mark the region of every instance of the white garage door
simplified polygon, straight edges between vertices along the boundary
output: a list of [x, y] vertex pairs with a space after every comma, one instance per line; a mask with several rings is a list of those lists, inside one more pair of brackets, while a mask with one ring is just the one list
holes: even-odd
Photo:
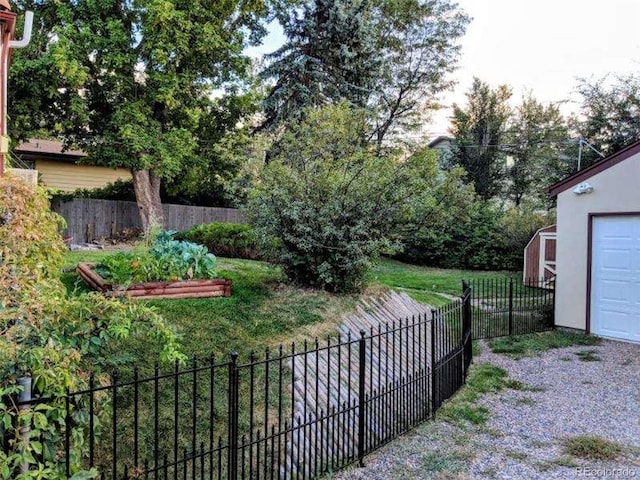
[[598, 335], [636, 342], [640, 342], [640, 216], [613, 216], [609, 217], [595, 217], [593, 221], [592, 256], [591, 321], [591, 332]]

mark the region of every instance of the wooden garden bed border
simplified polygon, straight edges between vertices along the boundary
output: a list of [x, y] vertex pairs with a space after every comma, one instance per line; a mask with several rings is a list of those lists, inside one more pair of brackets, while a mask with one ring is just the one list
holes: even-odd
[[92, 288], [101, 292], [107, 296], [117, 297], [123, 295], [135, 299], [166, 299], [220, 297], [231, 297], [232, 280], [223, 278], [192, 280], [149, 282], [134, 284], [126, 288], [120, 285], [109, 283], [94, 270], [96, 264], [85, 262], [77, 266], [76, 271], [81, 278]]

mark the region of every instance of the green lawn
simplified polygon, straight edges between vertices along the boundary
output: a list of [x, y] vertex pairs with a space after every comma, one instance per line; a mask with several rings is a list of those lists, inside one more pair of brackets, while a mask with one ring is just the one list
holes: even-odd
[[389, 259], [382, 259], [371, 273], [371, 283], [388, 287], [400, 291], [404, 291], [416, 300], [437, 307], [447, 304], [451, 301], [447, 296], [459, 296], [462, 291], [462, 279], [505, 278], [516, 275], [512, 272], [488, 272], [434, 268], [410, 265]]
[[[231, 298], [218, 298], [159, 300], [146, 302], [158, 309], [162, 314], [178, 331], [185, 352], [191, 356], [225, 355], [234, 349], [244, 356], [252, 351], [259, 352], [265, 347], [312, 337], [333, 334], [343, 314], [353, 309], [358, 298], [352, 295], [337, 296], [321, 291], [297, 288], [286, 285], [280, 269], [265, 262], [217, 257], [217, 271], [219, 276], [233, 280], [232, 294]], [[65, 259], [65, 270], [70, 269], [81, 261], [96, 262], [113, 252], [100, 251], [68, 252]], [[63, 279], [70, 293], [81, 294], [89, 289], [78, 279], [75, 272], [66, 272]]]
[[[190, 358], [216, 355], [218, 361], [224, 361], [232, 350], [239, 352], [241, 363], [246, 362], [251, 352], [255, 352], [259, 358], [263, 356], [265, 346], [272, 348], [272, 355], [279, 344], [284, 344], [287, 351], [295, 340], [298, 349], [303, 348], [301, 340], [334, 335], [343, 315], [353, 310], [361, 296], [355, 295], [334, 295], [316, 290], [297, 288], [286, 284], [281, 270], [265, 262], [217, 257], [217, 272], [219, 276], [233, 279], [232, 296], [228, 298], [158, 300], [146, 302], [160, 311], [167, 322], [174, 326], [180, 336], [182, 349]], [[448, 297], [436, 295], [440, 291], [453, 296], [459, 293], [460, 278], [475, 275], [470, 272], [440, 270], [409, 266], [384, 259], [371, 275], [371, 293], [390, 288], [408, 292], [413, 298], [438, 306], [449, 302]], [[264, 383], [267, 373], [264, 367], [257, 367], [253, 372], [255, 376], [256, 426], [260, 427], [262, 419], [262, 399], [272, 407], [278, 404], [278, 373], [274, 367], [269, 373], [272, 382]], [[80, 261], [98, 262], [112, 251], [84, 251], [66, 253], [64, 281], [71, 295], [81, 295], [88, 290], [77, 278], [73, 268]], [[184, 377], [185, 387], [180, 389], [178, 403], [180, 410], [179, 416], [188, 428], [194, 399], [188, 378]], [[197, 384], [196, 406], [199, 411], [208, 411], [210, 381], [206, 371], [199, 377]], [[159, 400], [162, 418], [173, 418], [175, 404], [173, 389], [161, 388]], [[142, 344], [135, 344], [137, 366], [146, 371], [153, 367], [154, 355]], [[119, 438], [131, 438], [132, 412], [131, 405], [123, 404], [119, 410], [122, 427]], [[247, 416], [251, 409], [247, 404], [249, 396], [246, 381], [241, 392], [242, 403], [239, 427], [246, 431], [250, 422]], [[140, 413], [141, 430], [148, 436], [154, 431], [152, 412], [143, 407]], [[217, 432], [224, 436], [226, 425], [226, 412], [223, 398], [216, 407]], [[225, 373], [217, 373], [215, 383], [217, 391], [226, 392]], [[140, 391], [142, 405], [153, 405], [150, 387]], [[161, 449], [170, 449], [172, 439], [166, 430], [160, 434]], [[131, 444], [124, 441], [119, 446], [120, 455], [124, 458], [131, 454]], [[110, 439], [106, 437], [99, 454], [108, 459]], [[181, 446], [189, 447], [189, 436], [181, 437], [179, 441]], [[198, 428], [198, 438], [206, 439], [206, 427]]]
[[[343, 315], [353, 309], [359, 298], [354, 295], [334, 295], [320, 291], [293, 287], [286, 284], [280, 269], [265, 262], [217, 257], [217, 271], [219, 275], [233, 280], [233, 296], [228, 298], [164, 300], [150, 301], [178, 331], [185, 351], [191, 356], [222, 355], [234, 350], [245, 356], [252, 351], [259, 352], [267, 345], [274, 347], [281, 343], [333, 334]], [[462, 278], [507, 277], [507, 272], [480, 272], [438, 269], [414, 266], [383, 258], [370, 275], [371, 289], [388, 288], [406, 292], [415, 300], [437, 307], [448, 304], [452, 297], [460, 294]], [[75, 251], [66, 253], [64, 281], [71, 294], [81, 294], [89, 290], [71, 269], [81, 261], [99, 262], [110, 251]]]

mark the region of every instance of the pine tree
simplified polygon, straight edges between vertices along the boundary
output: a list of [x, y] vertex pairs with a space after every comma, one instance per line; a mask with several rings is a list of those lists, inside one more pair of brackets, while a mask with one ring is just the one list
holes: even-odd
[[369, 0], [317, 0], [303, 6], [301, 13], [296, 9], [281, 12], [280, 19], [288, 39], [285, 45], [266, 57], [271, 63], [261, 74], [264, 79], [277, 79], [265, 101], [265, 128], [272, 129], [286, 121], [294, 121], [301, 118], [305, 107], [319, 106], [338, 100], [345, 100], [354, 107], [360, 108], [365, 106], [379, 72], [380, 60], [376, 54], [370, 4]]
[[370, 119], [368, 137], [380, 147], [391, 133], [400, 134], [417, 126], [423, 118], [424, 112], [436, 107], [436, 96], [451, 85], [448, 75], [455, 67], [459, 51], [457, 41], [463, 34], [469, 19], [456, 5], [444, 0], [315, 0], [298, 9], [294, 8], [284, 11], [279, 18], [287, 38], [286, 45], [266, 58], [272, 62], [262, 73], [264, 79], [273, 79], [275, 83], [265, 101], [265, 128], [273, 130], [287, 121], [301, 119], [305, 107], [315, 107], [346, 100], [351, 106], [367, 109]]

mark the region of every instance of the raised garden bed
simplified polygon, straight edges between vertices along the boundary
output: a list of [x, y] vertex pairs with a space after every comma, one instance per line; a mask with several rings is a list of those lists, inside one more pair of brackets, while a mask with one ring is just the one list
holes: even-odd
[[77, 273], [87, 285], [109, 296], [117, 297], [123, 295], [136, 299], [166, 299], [218, 297], [230, 297], [232, 283], [230, 279], [219, 278], [215, 279], [183, 280], [173, 281], [147, 282], [135, 284], [125, 287], [121, 285], [109, 283], [94, 270], [95, 265], [91, 263], [80, 263], [76, 269]]

